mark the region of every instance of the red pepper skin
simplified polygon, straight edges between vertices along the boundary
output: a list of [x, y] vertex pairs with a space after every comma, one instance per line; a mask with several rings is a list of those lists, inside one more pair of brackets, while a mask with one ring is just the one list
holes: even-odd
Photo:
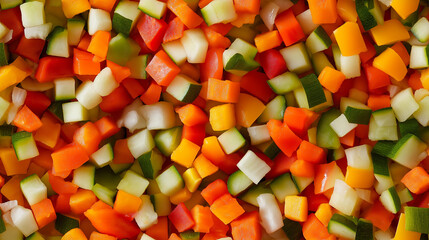
[[150, 50], [155, 51], [160, 47], [164, 34], [167, 28], [167, 24], [162, 20], [160, 20], [153, 18], [148, 15], [145, 14], [139, 21], [136, 26], [142, 38], [147, 46]]
[[112, 209], [98, 209], [96, 210], [92, 209], [88, 209], [84, 214], [90, 221], [97, 231], [101, 233], [108, 234], [118, 238], [119, 239], [128, 239], [136, 237], [140, 233], [140, 229], [134, 221]]
[[286, 124], [281, 122], [281, 121], [273, 119], [271, 119], [267, 124], [268, 129], [271, 137], [274, 141], [276, 144], [282, 151], [286, 156], [291, 157], [293, 154], [297, 149], [301, 143], [302, 139], [295, 135], [295, 134]]
[[41, 116], [44, 111], [51, 105], [51, 100], [44, 94], [40, 92], [27, 91], [27, 95], [25, 101], [25, 105], [38, 116]]
[[200, 124], [198, 125], [192, 126], [188, 126], [184, 125], [182, 129], [182, 138], [184, 138], [200, 146], [202, 145], [205, 137], [206, 136], [205, 127], [206, 124]]
[[241, 82], [240, 80], [241, 89], [244, 90], [257, 98], [266, 104], [269, 100], [273, 98], [275, 94], [274, 93], [270, 87], [267, 82], [268, 78], [267, 78], [266, 74], [253, 70], [242, 77]]
[[118, 88], [115, 89], [112, 93], [107, 96], [105, 96], [99, 106], [102, 111], [110, 113], [115, 112], [121, 110], [131, 103], [133, 100], [129, 94], [128, 93], [125, 87], [121, 84]]
[[5, 10], [1, 10], [0, 18], [0, 22], [4, 24], [9, 29], [13, 30], [12, 36], [12, 40], [16, 39], [23, 34], [24, 30], [21, 19], [21, 15], [20, 8], [18, 7], [17, 7]]
[[45, 45], [45, 41], [40, 39], [28, 39], [23, 35], [19, 41], [19, 42], [16, 48], [13, 52], [34, 62], [37, 63], [39, 62], [39, 58], [43, 50]]
[[191, 212], [189, 211], [183, 203], [178, 204], [175, 209], [170, 213], [168, 217], [170, 221], [179, 232], [182, 232], [191, 229], [195, 224], [194, 220], [193, 220]]
[[268, 78], [271, 79], [287, 71], [287, 68], [286, 63], [284, 59], [278, 50], [272, 49], [270, 49], [257, 55], [257, 61], [259, 62]]
[[36, 71], [35, 78], [40, 82], [47, 82], [52, 81], [58, 78], [69, 77], [74, 77], [73, 66], [73, 60], [70, 58], [54, 57], [48, 56], [50, 57], [45, 57], [40, 59], [38, 67]]

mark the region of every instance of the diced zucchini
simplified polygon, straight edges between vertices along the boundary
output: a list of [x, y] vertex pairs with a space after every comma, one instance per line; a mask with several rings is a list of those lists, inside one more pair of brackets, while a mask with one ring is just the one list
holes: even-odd
[[358, 126], [356, 123], [350, 123], [344, 114], [341, 114], [341, 115], [330, 123], [331, 128], [334, 130], [339, 137], [343, 137], [344, 136]]
[[389, 140], [393, 141], [398, 140], [398, 134], [397, 127], [396, 118], [392, 109], [393, 108], [383, 108], [385, 109], [380, 109], [373, 112], [370, 120], [369, 125], [368, 138], [373, 141], [385, 140]]
[[415, 207], [405, 207], [405, 229], [409, 231], [420, 232], [420, 233], [429, 234], [429, 208]]
[[283, 203], [285, 201], [285, 197], [288, 196], [297, 195], [299, 194], [298, 190], [289, 173], [286, 173], [279, 176], [272, 181], [269, 186], [279, 202]]
[[107, 167], [100, 168], [95, 170], [95, 177], [94, 182], [99, 184], [113, 191], [116, 191], [117, 187], [117, 186], [121, 180], [121, 176], [115, 173], [111, 168], [106, 166]]
[[344, 56], [340, 54], [339, 58], [340, 64], [339, 68], [337, 65], [337, 69], [339, 69], [346, 77], [346, 79], [354, 78], [355, 77], [359, 77], [361, 74], [361, 64], [359, 54], [351, 56]]
[[162, 130], [158, 132], [157, 133], [154, 138], [154, 139], [156, 146], [164, 156], [170, 156], [180, 143], [181, 139], [182, 129], [181, 127], [175, 127], [166, 130]]
[[372, 110], [367, 106], [353, 99], [344, 97], [342, 98], [341, 99], [340, 106], [340, 110], [343, 112], [347, 119], [350, 123], [365, 124], [369, 124], [369, 121], [371, 116]]
[[32, 27], [44, 24], [45, 22], [44, 4], [40, 2], [34, 1], [32, 2], [27, 2], [20, 5], [22, 24], [25, 28], [30, 27]]
[[120, 84], [116, 81], [111, 69], [108, 67], [106, 67], [100, 71], [95, 78], [93, 82], [93, 88], [101, 97], [106, 96], [113, 92], [119, 85]]
[[155, 0], [140, 0], [138, 7], [141, 11], [150, 16], [157, 19], [161, 19], [164, 14], [165, 14], [167, 7], [166, 3], [161, 1]]
[[121, 190], [133, 195], [139, 197], [144, 193], [149, 183], [146, 179], [141, 176], [130, 170], [127, 170], [125, 174], [121, 181], [119, 183], [117, 187], [118, 190]]
[[46, 52], [48, 55], [62, 57], [68, 58], [70, 54], [69, 52], [68, 35], [68, 30], [62, 27], [58, 26], [57, 25], [47, 37], [47, 41], [48, 41]]
[[358, 221], [356, 231], [356, 240], [370, 240], [374, 239], [373, 234], [373, 226], [372, 222], [363, 218], [360, 218]]
[[304, 88], [307, 98], [307, 100], [309, 108], [312, 108], [319, 105], [324, 103], [327, 102], [323, 88], [320, 83], [316, 75], [314, 74], [310, 74], [300, 79], [303, 88]]
[[280, 50], [280, 52], [282, 55], [285, 61], [289, 71], [295, 72], [295, 73], [299, 74], [303, 73], [312, 69], [312, 66], [305, 46], [304, 43], [300, 42], [301, 43], [298, 43]]
[[325, 67], [329, 67], [334, 68], [334, 67], [329, 60], [326, 55], [322, 52], [316, 52], [318, 53], [314, 53], [311, 57], [312, 64], [316, 75], [318, 75], [322, 72]]
[[118, 64], [122, 66], [126, 66], [127, 62], [132, 59], [138, 55], [140, 51], [140, 47], [136, 42], [131, 39], [126, 37], [124, 34], [120, 33], [114, 37], [110, 40], [109, 45], [107, 56], [107, 60], [109, 60]]
[[160, 191], [164, 194], [168, 196], [172, 196], [173, 195], [179, 191], [184, 187], [184, 183], [182, 177], [174, 165], [172, 165], [158, 176], [157, 178], [156, 176], [156, 181], [159, 187]]
[[265, 123], [272, 119], [282, 120], [287, 104], [286, 99], [283, 95], [278, 95], [269, 102], [266, 106], [262, 114], [258, 117], [257, 122], [261, 123]]
[[96, 151], [90, 157], [91, 162], [100, 168], [105, 166], [112, 162], [113, 158], [114, 158], [112, 145], [109, 143], [107, 143]]
[[248, 150], [241, 160], [237, 163], [237, 167], [250, 179], [256, 184], [258, 184], [263, 177], [271, 170], [271, 168], [251, 150]]
[[145, 70], [148, 63], [149, 55], [147, 54], [143, 55], [141, 55], [131, 58], [126, 64], [126, 66], [130, 69], [131, 75], [129, 76], [130, 78], [141, 79], [146, 79], [147, 75], [146, 70]]
[[168, 196], [161, 193], [155, 193], [157, 194], [150, 195], [150, 199], [153, 205], [155, 211], [158, 215], [159, 216], [168, 216], [171, 211], [171, 204], [170, 199]]
[[332, 42], [332, 41], [325, 31], [322, 27], [323, 26], [320, 26], [314, 30], [308, 37], [305, 43], [306, 46], [309, 52], [312, 54], [328, 49]]
[[26, 240], [45, 240], [45, 238], [38, 232], [34, 232], [34, 233], [27, 237]]
[[429, 26], [429, 22], [427, 18], [426, 17], [422, 17], [412, 26], [411, 31], [416, 38], [421, 42], [423, 43], [428, 41], [429, 39], [429, 30], [428, 32]]
[[168, 93], [178, 100], [182, 102], [189, 103], [193, 102], [200, 92], [202, 87], [202, 85], [189, 77], [185, 75], [179, 73], [169, 85], [166, 90], [167, 94]]
[[267, 81], [267, 82], [276, 94], [284, 94], [292, 91], [302, 86], [300, 81], [298, 77], [295, 73], [291, 72], [286, 72], [284, 73], [279, 75]]
[[256, 147], [263, 153], [268, 157], [271, 159], [274, 159], [281, 151], [277, 145], [276, 145], [274, 141], [270, 140], [269, 141], [258, 145]]
[[312, 21], [312, 15], [310, 9], [307, 9], [307, 10], [297, 15], [296, 18], [298, 22], [302, 28], [304, 33], [307, 35], [311, 33], [313, 31], [319, 26]]
[[18, 205], [11, 210], [11, 218], [14, 225], [27, 237], [38, 230], [38, 226], [31, 210]]
[[30, 205], [33, 205], [47, 198], [47, 188], [44, 184], [36, 174], [33, 174], [23, 179], [20, 183], [20, 187], [22, 192]]
[[97, 31], [111, 31], [112, 29], [112, 22], [110, 17], [110, 13], [106, 11], [101, 9], [91, 8], [89, 11], [88, 19], [87, 24], [88, 32], [90, 35], [94, 35]]
[[15, 226], [11, 224], [7, 223], [5, 223], [5, 226], [6, 228], [4, 232], [0, 233], [0, 239], [7, 239], [22, 240], [24, 239], [23, 235], [19, 229]]
[[283, 221], [284, 225], [282, 229], [287, 236], [289, 240], [299, 240], [303, 238], [302, 227], [300, 223], [289, 219], [288, 218], [284, 218]]
[[[65, 123], [74, 122], [85, 121], [89, 120], [88, 111], [80, 102], [66, 102], [68, 103], [63, 103], [62, 106], [63, 119]], [[77, 96], [79, 93], [78, 92], [77, 90]]]
[[53, 191], [52, 187], [49, 181], [49, 176], [48, 172], [46, 173], [41, 177], [41, 181], [44, 183], [47, 188], [47, 195], [48, 197], [52, 196], [56, 194], [55, 191]]
[[314, 180], [314, 177], [302, 177], [291, 175], [293, 182], [294, 182], [297, 189], [299, 193], [303, 192]]
[[186, 232], [181, 232], [180, 235], [181, 239], [184, 240], [199, 240], [200, 238], [200, 234], [199, 232], [189, 231], [184, 231]]
[[414, 118], [411, 118], [407, 120], [399, 123], [399, 128], [400, 134], [401, 136], [405, 136], [407, 134], [419, 135], [421, 130], [421, 126], [418, 121]]
[[237, 151], [238, 150], [246, 144], [246, 140], [245, 139], [238, 130], [235, 127], [228, 130], [221, 134], [218, 138], [218, 140], [222, 148], [226, 154], [230, 154]]
[[142, 171], [144, 175], [144, 177], [151, 179], [155, 179], [158, 175], [158, 174], [161, 169], [164, 162], [164, 158], [157, 150], [153, 150], [149, 152], [142, 155], [137, 159], [140, 165]]
[[150, 196], [146, 195], [143, 195], [140, 197], [142, 201], [140, 208], [137, 213], [135, 217], [135, 220], [140, 229], [143, 231], [150, 227], [151, 226], [157, 223], [158, 216], [156, 212], [155, 211], [150, 199]]
[[175, 63], [179, 66], [186, 62], [187, 58], [187, 54], [184, 47], [181, 42], [181, 40], [176, 40], [168, 42], [162, 44], [162, 46], [164, 50], [173, 61]]
[[228, 190], [231, 195], [235, 196], [241, 193], [251, 186], [253, 183], [241, 170], [237, 170], [237, 171], [231, 174], [228, 179], [227, 184]]
[[102, 101], [102, 97], [95, 91], [94, 82], [90, 81], [84, 81], [84, 82], [80, 84], [76, 91], [76, 98], [81, 105], [86, 109], [92, 109], [99, 105]]
[[9, 59], [9, 53], [7, 45], [4, 43], [0, 43], [0, 66], [3, 66], [8, 65]]
[[194, 28], [196, 29], [189, 29], [183, 32], [183, 35], [180, 41], [186, 53], [188, 63], [204, 63], [206, 56], [206, 55], [208, 48], [208, 42], [203, 31], [198, 28]]
[[204, 20], [209, 26], [217, 23], [227, 23], [232, 21], [236, 19], [237, 15], [235, 11], [234, 5], [232, 0], [214, 0], [201, 9], [201, 13]]
[[250, 188], [244, 193], [240, 196], [240, 199], [252, 205], [257, 207], [259, 206], [256, 199], [260, 194], [268, 193], [272, 194], [272, 193], [271, 189], [267, 187], [263, 184], [257, 184], [259, 185], [255, 185]]
[[414, 168], [419, 164], [422, 159], [421, 155], [426, 149], [427, 145], [423, 142], [416, 136], [412, 134], [407, 134], [400, 139], [391, 150], [389, 157], [400, 164], [409, 168]]
[[23, 3], [23, 0], [0, 0], [0, 5], [2, 10], [4, 10], [8, 9], [13, 8]]
[[152, 136], [149, 130], [145, 129], [141, 131], [128, 138], [127, 142], [129, 149], [132, 154], [136, 159], [145, 153], [146, 153], [152, 150], [155, 146], [155, 144]]
[[418, 100], [419, 108], [419, 109], [413, 113], [414, 118], [424, 127], [429, 126], [429, 96], [427, 96], [425, 97], [419, 101]]
[[55, 222], [55, 229], [62, 234], [64, 234], [68, 232], [70, 230], [75, 228], [79, 228], [79, 222], [77, 219], [70, 217], [66, 216], [62, 214], [57, 213], [57, 218]]
[[360, 169], [364, 169], [371, 170], [373, 169], [373, 162], [371, 154], [371, 148], [368, 144], [365, 144], [353, 147], [352, 147], [345, 150], [345, 152], [347, 159], [348, 166]]
[[411, 47], [410, 58], [410, 63], [409, 67], [413, 69], [420, 69], [429, 67], [429, 47], [427, 46], [420, 46], [414, 45]]
[[401, 202], [397, 192], [396, 193], [396, 189], [394, 187], [390, 187], [390, 188], [384, 191], [380, 196], [380, 201], [387, 210], [395, 214], [401, 209]]
[[84, 33], [85, 21], [84, 19], [77, 17], [70, 19], [67, 20], [68, 40], [69, 45], [73, 46], [77, 46], [81, 39]]
[[400, 199], [401, 204], [404, 204], [413, 200], [414, 199], [411, 193], [407, 188], [403, 187], [402, 189], [398, 188], [397, 187], [397, 192]]
[[114, 198], [116, 194], [116, 191], [114, 191], [98, 183], [97, 183], [93, 186], [92, 190], [97, 197], [99, 199], [105, 203], [111, 206], [113, 206], [114, 202]]
[[362, 25], [365, 31], [367, 31], [376, 26], [380, 23], [380, 25], [384, 23], [384, 13], [380, 8], [377, 0], [356, 0], [355, 2], [356, 6], [356, 10], [360, 19], [362, 23]]
[[19, 161], [29, 159], [35, 157], [39, 155], [39, 152], [34, 139], [32, 133], [26, 132], [27, 131], [23, 131], [15, 133], [12, 136], [12, 144], [15, 151], [17, 157]]
[[139, 111], [146, 121], [147, 125], [147, 129], [152, 130], [159, 130], [173, 128], [176, 124], [176, 117], [172, 103], [163, 101], [162, 101], [149, 105], [144, 105], [139, 108]]
[[81, 188], [85, 189], [90, 190], [93, 188], [95, 179], [95, 167], [89, 163], [78, 168], [73, 171], [73, 178], [72, 182]]
[[113, 17], [112, 22], [113, 28], [117, 33], [121, 33], [127, 36], [129, 35], [132, 29], [136, 23], [141, 13], [142, 12], [138, 9], [139, 7], [139, 3], [131, 1], [125, 0], [121, 0], [118, 4], [113, 14]]
[[331, 218], [328, 225], [328, 229], [329, 233], [341, 238], [351, 239], [355, 239], [356, 234], [357, 226], [354, 220], [350, 217], [335, 213]]
[[419, 109], [419, 105], [415, 100], [413, 94], [413, 92], [411, 88], [407, 88], [396, 94], [391, 100], [391, 106], [399, 122], [402, 122], [408, 119], [415, 112]]
[[331, 149], [335, 149], [339, 148], [341, 144], [337, 135], [333, 129], [331, 128], [330, 123], [341, 115], [340, 111], [334, 108], [324, 113], [323, 113], [318, 123], [317, 130], [317, 145], [321, 147]]
[[55, 101], [60, 101], [73, 99], [76, 97], [75, 90], [75, 79], [73, 78], [62, 78], [54, 80], [55, 90]]
[[374, 171], [374, 175], [377, 181], [374, 186], [376, 191], [380, 194], [384, 191], [394, 186], [393, 180], [392, 180], [389, 168], [389, 163], [388, 159], [377, 154], [372, 154], [373, 166]]
[[231, 44], [229, 49], [225, 50], [223, 54], [223, 59], [224, 69], [232, 73], [236, 73], [242, 76], [248, 71], [250, 71], [258, 67], [260, 65], [254, 59], [257, 52], [257, 48], [251, 44], [240, 38], [236, 38], [232, 44]]

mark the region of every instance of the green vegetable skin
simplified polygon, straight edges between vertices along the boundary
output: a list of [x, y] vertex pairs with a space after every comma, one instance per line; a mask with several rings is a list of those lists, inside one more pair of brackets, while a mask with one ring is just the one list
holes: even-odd
[[[140, 239], [144, 240], [209, 239], [258, 240], [268, 235], [273, 239], [373, 239], [389, 233], [394, 240], [427, 239], [428, 229], [429, 170], [428, 165], [429, 90], [428, 9], [424, 1], [344, 0], [211, 0], [139, 0], [0, 0], [0, 166], [0, 191], [3, 202], [0, 206], [0, 239]], [[52, 234], [52, 226], [62, 235]]]

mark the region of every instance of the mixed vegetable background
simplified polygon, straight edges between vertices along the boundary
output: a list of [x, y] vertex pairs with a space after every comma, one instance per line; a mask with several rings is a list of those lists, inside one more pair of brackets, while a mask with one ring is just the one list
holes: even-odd
[[108, 240], [118, 239], [167, 240], [351, 239], [406, 240], [428, 239], [429, 229], [429, 3], [424, 0], [82, 0], [0, 0], [0, 210], [0, 239], [11, 240], [19, 239]]

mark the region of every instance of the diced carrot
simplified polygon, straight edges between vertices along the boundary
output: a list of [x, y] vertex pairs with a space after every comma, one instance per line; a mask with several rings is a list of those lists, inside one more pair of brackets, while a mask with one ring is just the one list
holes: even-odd
[[221, 102], [230, 103], [234, 103], [238, 102], [239, 98], [240, 88], [240, 83], [234, 82], [232, 82], [228, 80], [221, 80], [213, 78], [209, 78], [207, 88], [207, 100], [211, 100]]
[[289, 46], [297, 42], [303, 38], [305, 37], [305, 35], [300, 25], [296, 19], [294, 14], [292, 10], [290, 9], [283, 12], [277, 16], [275, 20], [275, 24], [282, 39], [286, 46]]
[[331, 92], [334, 93], [338, 91], [346, 77], [343, 73], [335, 69], [328, 66], [326, 66], [319, 75], [318, 78], [320, 82], [320, 84]]
[[288, 126], [287, 124], [283, 123], [279, 120], [271, 119], [267, 124], [268, 129], [271, 137], [279, 148], [281, 149], [283, 153], [289, 157], [294, 153], [301, 143], [302, 140], [296, 135], [292, 131]]
[[226, 185], [225, 182], [219, 179], [217, 179], [211, 183], [204, 189], [201, 192], [201, 194], [208, 204], [209, 202], [210, 206], [212, 204], [219, 198], [224, 195], [228, 193], [228, 190]]
[[204, 178], [218, 171], [218, 167], [212, 163], [202, 154], [201, 154], [194, 160], [193, 165], [193, 166], [197, 171], [201, 178]]
[[88, 154], [87, 154], [86, 150], [76, 143], [72, 143], [52, 153], [51, 156], [53, 160], [53, 169], [58, 173], [73, 170], [79, 167], [89, 160]]
[[209, 207], [205, 207], [200, 205], [195, 205], [191, 210], [192, 218], [194, 219], [195, 223], [193, 229], [195, 232], [199, 232], [208, 233], [213, 224], [212, 214]]
[[246, 0], [234, 0], [234, 6], [236, 11], [240, 12], [244, 12], [258, 14], [260, 6], [260, 0], [244, 1]]
[[94, 123], [100, 133], [102, 139], [105, 139], [115, 134], [120, 131], [116, 124], [111, 117], [107, 116], [101, 118]]
[[167, 2], [167, 6], [183, 23], [187, 28], [191, 29], [196, 27], [200, 25], [203, 21], [203, 19], [198, 15], [194, 12], [192, 10], [187, 4], [185, 1], [181, 0], [168, 0]]
[[87, 122], [73, 134], [73, 142], [81, 146], [86, 151], [88, 155], [90, 155], [95, 152], [98, 148], [99, 144], [101, 141], [101, 135], [97, 127], [94, 123], [90, 122]]
[[24, 106], [24, 107], [19, 110], [14, 119], [13, 122], [14, 125], [28, 132], [32, 132], [37, 130], [38, 129], [43, 125], [40, 119], [25, 105]]
[[93, 8], [97, 8], [102, 9], [108, 12], [111, 12], [116, 2], [116, 0], [90, 0], [90, 3]]
[[310, 8], [312, 19], [314, 24], [324, 24], [335, 23], [335, 22], [337, 18], [337, 1], [333, 0], [308, 0], [309, 10]]
[[154, 81], [152, 81], [148, 88], [140, 97], [140, 98], [143, 102], [144, 103], [148, 105], [153, 104], [159, 101], [161, 95], [162, 89], [163, 88]]
[[206, 25], [204, 22], [202, 25], [202, 29], [207, 39], [210, 48], [227, 48], [231, 45], [231, 41], [227, 38]]
[[158, 217], [158, 222], [147, 229], [145, 233], [151, 237], [158, 240], [168, 240], [168, 218], [165, 216], [161, 216], [163, 217]]
[[102, 209], [111, 209], [113, 208], [109, 205], [105, 203], [101, 200], [99, 200], [91, 206], [91, 209], [97, 210]]
[[254, 42], [255, 40], [255, 44], [258, 50], [258, 52], [263, 52], [267, 50], [272, 49], [281, 45], [282, 41], [282, 37], [281, 39], [279, 32], [276, 30], [272, 30], [274, 31], [267, 32], [256, 36]]
[[125, 88], [128, 92], [130, 96], [134, 99], [141, 95], [145, 92], [145, 90], [139, 81], [133, 78], [126, 78], [122, 83]]
[[176, 233], [172, 233], [169, 238], [168, 240], [182, 240]]
[[417, 194], [421, 194], [429, 190], [429, 174], [422, 167], [418, 166], [409, 171], [401, 180], [402, 183], [413, 193]]
[[130, 215], [135, 213], [138, 211], [142, 201], [140, 198], [121, 190], [119, 190], [116, 196], [116, 200], [115, 200], [113, 209], [122, 214], [126, 215]]
[[120, 139], [116, 141], [114, 147], [114, 154], [113, 163], [117, 164], [122, 163], [132, 163], [134, 162], [134, 158], [130, 151], [128, 147], [127, 140], [125, 139]]
[[364, 218], [372, 222], [374, 226], [382, 230], [382, 231], [386, 231], [389, 227], [391, 223], [395, 216], [394, 214], [384, 208], [383, 204], [378, 200], [363, 214], [363, 218]]
[[124, 66], [122, 66], [111, 61], [107, 60], [106, 61], [106, 66], [110, 68], [115, 79], [118, 83], [121, 83], [124, 79], [128, 78], [131, 74], [131, 72], [129, 68]]
[[87, 238], [83, 232], [80, 228], [76, 228], [72, 229], [66, 233], [64, 235], [61, 239], [62, 240], [87, 240]]
[[79, 189], [77, 192], [70, 196], [70, 207], [72, 212], [76, 214], [81, 214], [90, 208], [97, 200], [96, 196], [95, 195], [92, 191], [84, 189]]
[[296, 176], [303, 177], [314, 177], [315, 174], [314, 165], [315, 164], [299, 159], [292, 163], [292, 164], [290, 168], [291, 173]]
[[[71, 182], [67, 181], [60, 177], [53, 175], [51, 171], [49, 171], [49, 183], [50, 183], [53, 190], [60, 195], [64, 194], [65, 195], [70, 195], [76, 193], [78, 189], [78, 186]], [[70, 206], [70, 204], [68, 201], [67, 205]]]
[[306, 133], [311, 124], [318, 118], [318, 114], [314, 112], [307, 109], [301, 108], [291, 107], [287, 107], [284, 114], [284, 121], [289, 127], [294, 132], [299, 135]]
[[228, 224], [240, 216], [245, 212], [244, 210], [235, 198], [234, 198], [228, 193], [229, 194], [225, 194], [214, 201], [212, 205], [211, 204], [210, 209], [214, 215], [220, 219], [224, 224]]
[[7, 181], [3, 187], [1, 189], [1, 194], [6, 198], [10, 200], [17, 200], [18, 204], [22, 206], [24, 206], [25, 202], [23, 194], [20, 187], [20, 183], [25, 177], [25, 175], [15, 175]]
[[408, 84], [414, 91], [419, 89], [423, 88], [423, 85], [420, 79], [421, 77], [421, 75], [419, 71], [415, 71], [409, 76], [408, 80]]
[[133, 101], [133, 100], [129, 95], [125, 88], [121, 85], [115, 89], [112, 93], [107, 96], [103, 97], [103, 99], [99, 106], [102, 111], [110, 113], [122, 110], [125, 107]]
[[157, 52], [153, 58], [149, 63], [146, 68], [147, 73], [160, 85], [163, 86], [168, 86], [173, 80], [180, 71], [180, 69], [170, 58], [163, 50], [161, 50]]
[[368, 99], [368, 103], [367, 104], [373, 111], [384, 108], [390, 107], [390, 96], [386, 95], [370, 95]]
[[31, 162], [31, 159], [30, 159], [19, 161], [13, 148], [7, 148], [5, 149], [1, 149], [0, 152], [0, 157], [5, 170], [7, 176], [11, 176], [19, 174], [26, 174], [29, 166]]
[[107, 55], [108, 48], [111, 37], [110, 32], [106, 31], [98, 31], [92, 36], [91, 41], [87, 49], [87, 51], [95, 55], [96, 57], [93, 61], [98, 62], [104, 61]]
[[57, 122], [50, 119], [51, 118], [49, 113], [46, 113], [42, 116], [41, 121], [42, 125], [34, 134], [34, 138], [36, 142], [40, 144], [44, 147], [48, 149], [53, 149], [57, 143], [60, 136], [61, 129], [61, 125]]
[[71, 209], [70, 211], [69, 199], [70, 201], [70, 194], [59, 194], [55, 201], [55, 205], [54, 207], [56, 211], [56, 212], [61, 213], [70, 213]]
[[259, 214], [257, 211], [253, 211], [244, 214], [238, 218], [231, 222], [231, 232], [234, 239], [239, 240], [257, 240], [261, 239], [261, 228]]
[[[100, 72], [101, 66], [100, 67], [100, 62], [94, 61], [95, 56], [85, 50], [79, 50], [78, 48], [74, 48], [73, 53], [74, 51], [73, 60], [73, 71], [75, 74], [82, 75], [96, 75]], [[86, 49], [88, 48], [87, 46]]]
[[91, 36], [87, 33], [85, 33], [81, 39], [77, 47], [79, 49], [85, 51], [87, 51], [87, 49], [89, 45], [91, 40]]
[[307, 141], [302, 141], [300, 146], [297, 151], [297, 158], [303, 160], [316, 164], [318, 163], [322, 163], [326, 161], [326, 155], [323, 149]]
[[40, 228], [42, 228], [56, 219], [56, 214], [52, 202], [49, 198], [47, 198], [31, 206], [34, 216], [39, 227]]
[[175, 110], [178, 114], [180, 119], [184, 125], [191, 126], [207, 123], [208, 122], [208, 118], [206, 114], [203, 110], [196, 106], [192, 104], [188, 104], [184, 106], [177, 109]]
[[117, 240], [117, 238], [106, 234], [103, 234], [95, 231], [91, 233], [89, 240]]

